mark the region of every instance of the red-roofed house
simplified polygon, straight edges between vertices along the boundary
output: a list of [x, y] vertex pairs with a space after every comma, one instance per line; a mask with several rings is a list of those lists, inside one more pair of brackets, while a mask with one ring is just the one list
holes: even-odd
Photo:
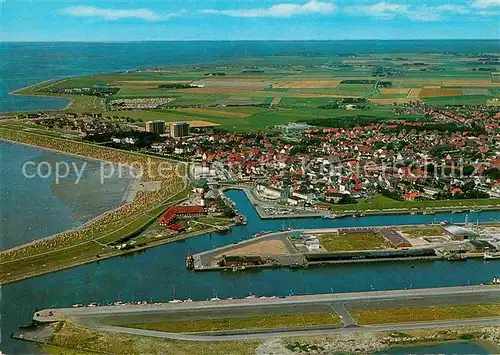
[[167, 226], [171, 225], [178, 216], [184, 217], [189, 216], [201, 216], [206, 214], [205, 209], [201, 206], [177, 206], [169, 208], [161, 218], [158, 223], [162, 226]]

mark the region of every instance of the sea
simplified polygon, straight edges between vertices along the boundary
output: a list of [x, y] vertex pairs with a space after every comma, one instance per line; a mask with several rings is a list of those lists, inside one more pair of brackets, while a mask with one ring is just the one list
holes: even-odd
[[[104, 177], [109, 170], [109, 165], [96, 161], [15, 143], [0, 141], [0, 195], [1, 199], [0, 212], [0, 251], [15, 247], [71, 228], [76, 228], [107, 211], [118, 207], [125, 202], [136, 181], [133, 177], [124, 170], [120, 177], [118, 170], [108, 179], [101, 178], [101, 171]], [[58, 165], [60, 179], [55, 173]]]
[[[424, 223], [453, 218], [462, 221], [466, 215], [406, 216], [377, 216], [340, 220], [305, 219], [286, 221], [261, 221], [241, 191], [229, 191], [227, 196], [235, 201], [237, 208], [248, 217], [249, 225], [237, 227], [227, 234], [206, 234], [181, 242], [165, 245], [138, 253], [106, 260], [0, 286], [0, 324], [1, 332], [0, 351], [7, 354], [28, 354], [40, 352], [36, 345], [9, 339], [10, 332], [16, 332], [18, 326], [28, 324], [35, 310], [52, 307], [66, 307], [79, 303], [144, 300], [161, 301], [177, 298], [208, 299], [214, 297], [243, 297], [251, 294], [272, 296], [278, 295], [379, 290], [476, 284], [490, 280], [495, 273], [500, 274], [499, 263], [474, 260], [457, 263], [435, 261], [380, 263], [369, 265], [343, 265], [303, 270], [276, 269], [244, 273], [193, 273], [184, 268], [185, 255], [245, 239], [258, 232], [280, 229], [284, 225], [296, 228]], [[422, 52], [435, 52], [437, 48], [444, 52], [498, 52], [498, 41], [343, 41], [263, 42], [241, 41], [237, 42], [141, 42], [119, 43], [2, 43], [0, 50], [0, 112], [49, 110], [63, 108], [67, 100], [7, 95], [11, 91], [49, 79], [141, 68], [211, 62], [224, 62], [241, 58], [269, 55], [332, 56], [338, 54], [385, 51], [389, 53]], [[90, 218], [122, 202], [119, 193], [127, 188], [121, 180], [107, 187], [113, 198], [101, 200], [102, 188], [97, 182], [95, 174], [90, 173], [85, 177], [87, 186], [82, 191], [69, 180], [57, 187], [51, 179], [35, 179], [25, 182], [19, 175], [24, 161], [83, 161], [75, 157], [11, 143], [0, 142], [0, 199], [2, 248], [7, 248], [69, 228], [76, 228]], [[471, 216], [471, 220], [500, 220], [500, 212], [485, 212]]]

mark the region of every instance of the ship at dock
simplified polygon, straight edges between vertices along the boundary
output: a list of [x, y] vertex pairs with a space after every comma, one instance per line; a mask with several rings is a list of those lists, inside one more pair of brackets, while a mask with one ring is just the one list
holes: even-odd
[[449, 261], [466, 261], [468, 256], [462, 253], [451, 253], [445, 255], [444, 258]]
[[187, 255], [185, 261], [185, 265], [187, 269], [193, 269], [194, 267], [194, 257], [191, 255]]
[[483, 256], [484, 261], [485, 260], [500, 259], [500, 251], [495, 251], [497, 252], [485, 252]]

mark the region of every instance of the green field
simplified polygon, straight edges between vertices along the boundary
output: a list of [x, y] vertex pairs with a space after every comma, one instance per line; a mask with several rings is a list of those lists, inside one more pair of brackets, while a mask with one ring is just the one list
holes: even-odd
[[115, 333], [93, 330], [67, 322], [63, 322], [56, 326], [54, 334], [48, 345], [43, 345], [42, 349], [49, 354], [68, 355], [97, 354], [153, 354], [170, 355], [199, 354], [216, 355], [223, 354], [246, 355], [254, 354], [260, 342], [252, 341], [231, 341], [209, 342], [184, 341], [154, 338], [150, 337]]
[[461, 96], [455, 96], [436, 98], [425, 98], [425, 102], [431, 105], [485, 105], [487, 100], [492, 99], [494, 96], [476, 95], [463, 95]]
[[155, 323], [144, 323], [124, 325], [125, 327], [179, 333], [214, 331], [249, 329], [256, 329], [288, 327], [299, 327], [319, 325], [334, 325], [340, 323], [340, 319], [336, 313], [314, 313], [310, 314], [300, 314], [280, 315], [258, 316], [253, 317], [231, 318], [201, 319]]
[[[263, 110], [245, 119], [235, 119], [219, 115], [175, 113], [170, 110], [148, 111], [117, 111], [108, 114], [134, 117], [142, 120], [161, 119], [168, 121], [201, 119], [221, 125], [220, 129], [239, 132], [245, 132], [265, 129], [274, 125], [313, 119], [320, 126], [322, 119], [360, 115], [382, 119], [403, 118], [395, 115], [392, 107], [363, 104], [364, 108], [351, 111], [343, 109], [323, 109], [319, 107], [340, 101], [347, 97], [357, 97], [369, 99], [404, 100], [420, 99], [432, 105], [479, 105], [500, 95], [500, 84], [492, 83], [492, 74], [483, 68], [500, 69], [492, 64], [483, 64], [474, 56], [436, 53], [432, 54], [412, 53], [394, 55], [372, 53], [350, 57], [278, 56], [243, 58], [234, 61], [196, 66], [177, 66], [162, 68], [156, 70], [105, 74], [51, 81], [20, 91], [32, 95], [60, 96], [75, 100], [68, 111], [89, 112], [100, 112], [104, 110], [101, 99], [89, 96], [48, 93], [50, 89], [64, 89], [96, 87], [119, 88], [118, 93], [105, 100], [168, 97], [174, 99], [167, 106], [215, 108], [219, 110], [233, 106], [249, 107], [257, 105]], [[435, 97], [406, 97], [405, 90], [430, 87], [437, 87]], [[180, 81], [200, 85], [201, 87], [185, 89], [161, 89], [158, 85]], [[455, 88], [463, 90], [461, 96], [441, 96], [438, 88]], [[380, 92], [379, 82], [389, 82], [389, 91]], [[268, 105], [279, 102], [278, 107]], [[416, 67], [413, 63], [423, 63]]]

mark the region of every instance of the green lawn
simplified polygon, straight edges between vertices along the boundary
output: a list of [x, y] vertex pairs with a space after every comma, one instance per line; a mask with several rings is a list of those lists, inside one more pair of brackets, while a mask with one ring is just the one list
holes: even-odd
[[385, 238], [375, 233], [362, 232], [360, 233], [348, 233], [319, 235], [320, 244], [325, 249], [330, 252], [350, 251], [359, 250], [374, 250], [387, 248], [389, 245]]
[[199, 222], [211, 225], [219, 226], [223, 226], [227, 225], [233, 221], [229, 218], [206, 217], [202, 217], [198, 219]]
[[403, 227], [398, 230], [412, 237], [424, 237], [439, 236], [443, 236], [444, 234], [444, 229], [440, 226], [421, 226], [417, 227]]
[[459, 200], [438, 200], [416, 201], [399, 201], [388, 198], [381, 195], [375, 195], [373, 199], [361, 200], [358, 204], [338, 205], [332, 205], [330, 209], [335, 212], [350, 211], [363, 211], [398, 210], [407, 210], [416, 209], [421, 210], [447, 208], [471, 208], [485, 206], [500, 206], [500, 199], [481, 199]]
[[500, 303], [493, 304], [458, 305], [448, 306], [439, 306], [416, 308], [397, 308], [381, 309], [355, 310], [350, 312], [360, 325], [372, 325], [390, 323], [407, 323], [430, 321], [438, 321], [487, 317], [500, 317]]
[[313, 314], [302, 314], [276, 315], [234, 318], [204, 319], [198, 319], [182, 321], [177, 321], [157, 323], [144, 323], [123, 325], [126, 327], [178, 333], [213, 331], [244, 329], [257, 329], [268, 328], [291, 327], [297, 327], [319, 325], [340, 324], [340, 319], [336, 313], [315, 313]]
[[67, 322], [64, 322], [61, 327], [56, 328], [53, 338], [49, 341], [49, 346], [44, 345], [42, 349], [51, 355], [60, 354], [78, 355], [89, 354], [106, 354], [129, 355], [133, 354], [190, 355], [195, 354], [218, 355], [222, 354], [241, 355], [253, 355], [260, 343], [256, 341], [230, 341], [210, 342], [184, 341], [154, 338], [152, 337], [123, 334], [100, 331], [93, 330]]

